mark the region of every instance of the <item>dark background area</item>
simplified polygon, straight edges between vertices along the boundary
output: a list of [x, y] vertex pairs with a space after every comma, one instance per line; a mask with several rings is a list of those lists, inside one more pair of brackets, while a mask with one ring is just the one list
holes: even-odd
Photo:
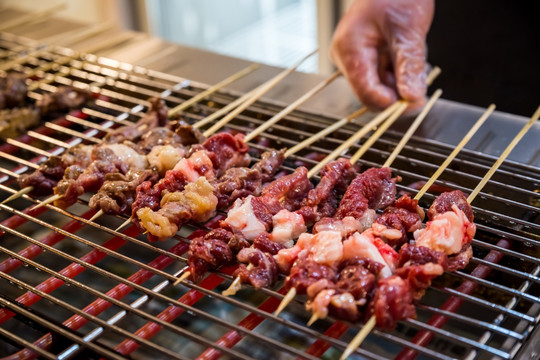
[[496, 104], [498, 110], [526, 116], [530, 116], [540, 104], [540, 1], [480, 0], [437, 0], [435, 4], [435, 16], [427, 39], [428, 49], [428, 60], [431, 64], [440, 66], [443, 71], [431, 89], [442, 88], [444, 98], [456, 101], [485, 107], [492, 103]]

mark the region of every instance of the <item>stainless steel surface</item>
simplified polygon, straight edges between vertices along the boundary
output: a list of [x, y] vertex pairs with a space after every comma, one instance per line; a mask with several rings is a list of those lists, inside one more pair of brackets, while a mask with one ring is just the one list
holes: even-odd
[[[251, 358], [336, 357], [360, 327], [331, 320], [318, 321], [311, 329], [304, 326], [309, 316], [303, 309], [303, 298], [298, 298], [280, 318], [271, 314], [282, 297], [279, 283], [271, 289], [256, 291], [246, 286], [236, 297], [223, 297], [220, 292], [231, 280], [231, 268], [211, 274], [200, 284], [185, 283], [172, 289], [170, 285], [185, 265], [188, 237], [198, 226], [186, 225], [179, 235], [162, 243], [150, 244], [132, 227], [119, 234], [113, 230], [126, 219], [104, 215], [96, 223], [87, 221], [94, 213], [87, 208], [87, 197], [65, 211], [54, 207], [29, 210], [36, 201], [26, 196], [16, 202], [0, 205], [0, 229], [4, 234], [0, 247], [2, 288], [0, 322], [0, 335], [7, 353], [23, 348], [50, 332], [54, 334], [42, 356], [66, 359], [77, 355], [114, 357], [110, 351], [127, 339], [133, 340], [137, 329], [160, 330], [147, 341], [138, 337], [139, 347], [121, 346], [134, 357], [193, 358], [203, 353], [211, 359], [219, 352], [226, 358]], [[475, 255], [468, 269], [439, 278], [417, 307], [419, 319], [402, 322], [394, 332], [374, 331], [355, 355], [373, 359], [393, 358], [404, 348], [413, 348], [424, 358], [512, 358], [532, 354], [529, 348], [538, 338], [539, 311], [540, 220], [538, 205], [540, 201], [540, 172], [538, 162], [538, 123], [477, 198], [473, 206], [478, 224], [478, 234], [473, 243]], [[60, 153], [68, 146], [83, 142], [94, 143], [110, 128], [137, 120], [145, 110], [147, 97], [161, 95], [172, 107], [206, 88], [205, 84], [100, 57], [84, 55], [47, 72], [56, 76], [51, 84], [43, 85], [31, 94], [35, 98], [61, 84], [89, 87], [104, 97], [94, 105], [60, 119], [51, 119], [42, 127], [2, 148], [0, 196], [6, 197], [18, 189], [12, 180], [46, 158], [47, 153]], [[478, 109], [442, 101], [438, 104], [429, 121], [405, 148], [394, 164], [393, 173], [402, 177], [400, 191], [415, 191], [409, 186], [414, 182], [425, 181], [444, 159], [478, 113]], [[523, 119], [505, 114], [498, 114], [488, 121], [489, 127], [473, 139], [473, 145], [459, 156], [436, 184], [470, 192], [494, 161], [496, 156], [523, 124]], [[331, 107], [324, 107], [324, 113], [311, 103], [269, 129], [264, 135], [272, 147], [290, 146], [338, 119]], [[256, 127], [283, 107], [283, 102], [267, 99], [257, 103], [232, 122], [227, 128], [246, 132]], [[297, 160], [313, 166], [307, 155], [312, 152], [328, 153], [353, 132], [358, 125], [351, 125], [320, 141], [287, 161], [283, 169], [291, 171]], [[360, 161], [364, 167], [380, 166], [400, 138], [399, 126], [379, 140]], [[192, 122], [235, 99], [241, 89], [230, 88], [211, 97], [212, 108], [207, 101], [184, 115]], [[27, 72], [73, 53], [65, 48], [38, 58], [31, 58], [15, 69]], [[429, 330], [436, 338], [426, 346], [415, 345], [411, 340], [418, 330]], [[12, 46], [27, 47], [31, 45], [4, 34], [0, 39], [0, 47], [8, 53]], [[453, 295], [465, 302], [455, 313], [441, 310], [442, 302]], [[428, 319], [437, 313], [450, 320], [441, 330], [428, 324]], [[289, 95], [308, 85], [313, 77], [299, 74], [295, 79], [311, 79], [305, 82], [282, 84], [291, 88]], [[485, 266], [492, 272], [484, 279], [469, 275], [476, 266]], [[469, 280], [478, 288], [470, 294], [459, 293], [455, 288]], [[275, 70], [268, 68], [242, 86], [252, 87]], [[232, 73], [244, 64], [224, 61], [222, 72]], [[497, 263], [482, 260], [490, 250], [503, 255]], [[70, 327], [81, 326], [75, 332], [60, 324], [70, 318]], [[239, 340], [231, 349], [223, 345], [225, 341]], [[429, 205], [435, 195], [427, 194], [423, 205]], [[19, 315], [8, 320], [7, 308]], [[208, 68], [220, 59], [208, 58]], [[321, 98], [338, 90], [326, 89]], [[254, 143], [251, 149], [263, 149], [262, 145]], [[193, 71], [201, 64], [190, 62]], [[500, 239], [506, 239], [510, 245], [504, 247]], [[359, 146], [354, 146], [348, 154], [353, 154]]]

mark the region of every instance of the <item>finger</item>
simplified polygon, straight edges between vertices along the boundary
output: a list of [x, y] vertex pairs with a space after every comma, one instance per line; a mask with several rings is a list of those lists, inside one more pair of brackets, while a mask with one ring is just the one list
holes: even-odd
[[335, 61], [338, 67], [346, 77], [356, 95], [364, 105], [371, 109], [383, 109], [395, 102], [397, 98], [395, 91], [384, 84], [379, 76], [378, 67], [378, 58], [377, 49], [370, 47], [366, 47], [358, 46], [341, 53], [340, 56], [335, 56]]
[[421, 0], [416, 2], [405, 11], [402, 6], [398, 6], [387, 9], [385, 18], [386, 30], [385, 31], [390, 53], [393, 59], [398, 94], [404, 99], [413, 103], [421, 103], [425, 102], [426, 87], [426, 72], [427, 68], [425, 39], [433, 16], [433, 0]]
[[402, 98], [411, 102], [418, 102], [425, 98], [427, 88], [426, 81], [426, 72], [427, 66], [425, 60], [425, 49], [424, 38], [416, 34], [409, 34], [406, 36], [397, 36], [397, 40], [393, 48], [395, 60], [395, 73], [397, 90]]
[[392, 89], [397, 93], [395, 76], [394, 73], [394, 69], [390, 55], [387, 48], [385, 46], [384, 49], [379, 49], [378, 56], [379, 65], [378, 66], [378, 73], [382, 83], [388, 87]]

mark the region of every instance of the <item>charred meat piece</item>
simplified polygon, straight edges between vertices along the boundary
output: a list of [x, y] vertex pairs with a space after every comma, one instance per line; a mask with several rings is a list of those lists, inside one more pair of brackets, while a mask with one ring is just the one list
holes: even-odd
[[84, 145], [78, 145], [69, 149], [60, 157], [56, 156], [52, 156], [42, 164], [33, 173], [21, 175], [18, 179], [18, 183], [21, 188], [32, 186], [33, 190], [29, 193], [33, 196], [38, 196], [49, 195], [53, 193], [53, 189], [62, 178], [68, 166], [77, 165], [83, 168], [87, 166], [91, 163], [91, 154], [92, 146]]
[[45, 94], [34, 104], [42, 116], [61, 112], [65, 112], [74, 109], [80, 108], [85, 103], [92, 99], [92, 94], [90, 91], [70, 86], [61, 86], [54, 92]]
[[159, 98], [150, 98], [149, 101], [150, 105], [149, 108], [142, 118], [134, 124], [120, 127], [108, 133], [103, 140], [106, 143], [120, 143], [127, 140], [134, 142], [138, 142], [140, 138], [151, 130], [157, 127], [165, 127], [168, 122], [168, 110], [169, 110], [164, 101]]
[[431, 284], [432, 279], [442, 274], [448, 268], [448, 256], [443, 252], [439, 252], [423, 246], [417, 246], [409, 244], [405, 244], [399, 251], [400, 258], [399, 262], [399, 266], [396, 272], [397, 275], [408, 281], [412, 295], [414, 299], [420, 299]]
[[218, 208], [225, 208], [229, 206], [237, 199], [246, 197], [250, 195], [258, 196], [261, 192], [263, 184], [272, 179], [284, 160], [284, 151], [271, 150], [262, 154], [261, 159], [250, 168], [242, 167], [236, 167], [228, 169], [223, 176], [219, 179], [215, 185], [216, 193], [219, 201]]
[[302, 208], [298, 211], [304, 218], [305, 224], [311, 224], [325, 217], [332, 217], [336, 211], [337, 206], [339, 201], [338, 197], [345, 192], [350, 182], [357, 174], [352, 164], [346, 159], [339, 159], [329, 163], [322, 168], [320, 175], [320, 180], [316, 187], [310, 191], [304, 200]]
[[228, 244], [233, 241], [235, 235], [226, 229], [218, 228], [201, 237], [192, 240], [189, 247], [188, 260], [189, 270], [193, 281], [200, 282], [207, 271], [213, 268], [218, 268], [223, 265], [231, 264], [234, 258], [233, 254]]
[[104, 213], [117, 215], [122, 214], [129, 214], [136, 195], [135, 191], [138, 185], [145, 181], [155, 182], [157, 179], [157, 175], [155, 171], [148, 169], [143, 170], [129, 170], [125, 175], [118, 172], [109, 174], [105, 174], [105, 181], [96, 194], [90, 199], [89, 206], [94, 209], [102, 210]]
[[[277, 264], [272, 255], [254, 247], [243, 248], [238, 254], [237, 259], [242, 263], [235, 272], [234, 275], [241, 278], [239, 279], [245, 283], [249, 283], [257, 289], [266, 286], [275, 282], [279, 273]], [[248, 263], [251, 264], [251, 269], [248, 269], [244, 263]]]
[[180, 138], [182, 143], [187, 146], [188, 145], [199, 144], [203, 143], [206, 139], [200, 131], [184, 121], [181, 120], [174, 123], [173, 127], [176, 133]]
[[27, 93], [26, 77], [22, 74], [15, 73], [11, 73], [6, 76], [0, 78], [0, 109], [12, 108], [21, 105], [24, 101], [26, 97]]
[[146, 158], [135, 151], [133, 147], [125, 144], [111, 144], [104, 146], [93, 148], [92, 153], [92, 157], [93, 161], [86, 167], [82, 168], [78, 165], [73, 165], [67, 168], [63, 179], [58, 184], [54, 191], [56, 195], [62, 195], [62, 198], [55, 201], [55, 205], [59, 207], [65, 208], [71, 205], [77, 201], [78, 196], [90, 191], [97, 191], [104, 183], [106, 174], [117, 173], [126, 174], [129, 169], [135, 170], [144, 170], [147, 166]]
[[331, 266], [319, 263], [310, 258], [306, 258], [302, 259], [298, 259], [292, 268], [290, 273], [287, 277], [285, 283], [286, 289], [295, 288], [298, 295], [299, 294], [305, 294], [311, 285], [320, 280], [326, 280], [331, 283], [335, 282], [337, 278], [337, 269], [335, 266]]
[[147, 208], [144, 208], [137, 211], [137, 215], [141, 224], [149, 233], [152, 237], [148, 236], [150, 241], [161, 240], [171, 237], [175, 234], [184, 222], [191, 220], [198, 222], [204, 222], [214, 216], [218, 201], [213, 192], [213, 188], [205, 177], [201, 176], [197, 180], [186, 185], [182, 192], [180, 191], [167, 193], [162, 197], [159, 211], [153, 211]]
[[273, 216], [283, 209], [290, 211], [296, 210], [300, 205], [302, 200], [311, 189], [312, 185], [307, 177], [307, 169], [303, 167], [299, 167], [293, 173], [275, 180], [264, 188], [260, 196], [256, 197], [250, 195], [246, 198], [236, 200], [225, 221], [234, 231], [242, 233], [248, 240], [252, 240], [259, 234], [270, 230], [273, 222]]
[[398, 321], [408, 318], [416, 318], [416, 313], [414, 305], [412, 303], [412, 297], [408, 282], [396, 275], [379, 280], [373, 301], [370, 305], [370, 311], [365, 312], [366, 320], [373, 314], [376, 318], [376, 326], [381, 329], [385, 329], [389, 330], [394, 329]]
[[[200, 146], [214, 156], [211, 157], [216, 175], [219, 178], [224, 174], [226, 170], [235, 167], [241, 167], [248, 166], [250, 162], [248, 153], [249, 147], [243, 142], [243, 134], [232, 135], [228, 133], [218, 133], [205, 140]], [[195, 151], [199, 149], [199, 145], [196, 145], [191, 148]]]

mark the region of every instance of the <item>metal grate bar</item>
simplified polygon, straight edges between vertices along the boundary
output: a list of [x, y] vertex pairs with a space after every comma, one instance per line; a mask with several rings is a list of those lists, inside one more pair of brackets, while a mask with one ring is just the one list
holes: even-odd
[[95, 136], [90, 136], [84, 133], [61, 126], [55, 124], [50, 122], [46, 122], [45, 125], [46, 127], [56, 131], [62, 133], [73, 136], [74, 137], [78, 137], [86, 141], [89, 141], [97, 144], [101, 142], [101, 140], [94, 137]]
[[94, 344], [90, 343], [85, 343], [83, 339], [75, 335], [61, 327], [51, 322], [46, 320], [42, 317], [38, 316], [16, 304], [0, 297], [0, 305], [4, 307], [9, 309], [14, 312], [20, 314], [34, 322], [46, 327], [61, 335], [66, 338], [70, 339], [70, 340], [86, 347], [108, 358], [121, 360], [123, 358], [115, 353]]
[[461, 271], [458, 271], [451, 274], [468, 280], [472, 280], [476, 281], [480, 285], [482, 285], [490, 288], [495, 289], [504, 293], [510, 294], [515, 296], [529, 301], [538, 303], [540, 302], [540, 298], [536, 296], [531, 295], [509, 287], [497, 284], [491, 281], [488, 281], [484, 279], [479, 279], [475, 277], [465, 273]]
[[463, 293], [453, 289], [445, 287], [434, 287], [432, 288], [442, 292], [448, 293], [454, 296], [467, 300], [472, 303], [494, 310], [496, 310], [500, 313], [506, 314], [518, 319], [526, 321], [530, 323], [534, 323], [535, 321], [534, 317], [512, 310], [500, 305], [495, 304], [485, 300], [480, 299], [471, 295]]
[[466, 324], [486, 329], [500, 334], [520, 340], [524, 340], [525, 335], [516, 332], [496, 325], [491, 323], [470, 318], [470, 317], [447, 311], [431, 306], [420, 304], [418, 306], [420, 309], [427, 310], [435, 314], [442, 315], [451, 319], [456, 319]]
[[447, 331], [442, 330], [437, 327], [432, 326], [421, 322], [416, 320], [409, 319], [407, 322], [411, 324], [416, 326], [421, 329], [428, 330], [439, 335], [446, 337], [463, 344], [468, 345], [477, 349], [482, 350], [496, 356], [506, 359], [510, 359], [510, 354], [492, 347], [484, 345], [476, 341], [473, 341], [467, 338], [455, 334]]

